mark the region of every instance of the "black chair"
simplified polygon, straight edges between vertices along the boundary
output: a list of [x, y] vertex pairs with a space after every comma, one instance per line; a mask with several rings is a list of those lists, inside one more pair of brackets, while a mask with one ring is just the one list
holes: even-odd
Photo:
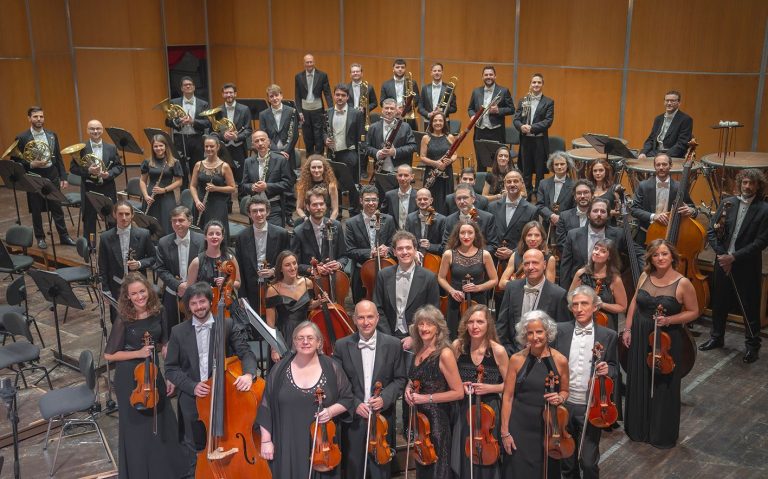
[[481, 171], [476, 172], [475, 183], [472, 187], [477, 195], [481, 195], [486, 182], [486, 178], [489, 172]]
[[[76, 191], [73, 191], [65, 193], [67, 200], [62, 206], [66, 207], [69, 215], [71, 224], [77, 227], [77, 235], [79, 237], [83, 206], [82, 203], [83, 199], [81, 195], [80, 188], [83, 179], [80, 176], [69, 173], [67, 177], [67, 181], [69, 185], [76, 188]], [[79, 208], [78, 217], [78, 222], [76, 226], [72, 216], [71, 208]]]
[[512, 126], [508, 126], [505, 130], [506, 142], [510, 148], [510, 160], [518, 156], [518, 151], [515, 151], [515, 145], [519, 146], [520, 142], [520, 134], [518, 130]]
[[[93, 301], [92, 289], [95, 296], [96, 292], [92, 282], [91, 268], [88, 266], [75, 266], [69, 267], [58, 268], [54, 271], [72, 286], [70, 287], [84, 286], [89, 296], [90, 301]], [[79, 256], [88, 264], [90, 257], [90, 252], [88, 242], [84, 237], [79, 237], [76, 242], [76, 250]], [[67, 306], [63, 322], [66, 322], [69, 308]]]
[[135, 177], [129, 179], [126, 185], [125, 193], [127, 194], [127, 200], [135, 210], [141, 210], [142, 206], [142, 202], [141, 200], [143, 197], [140, 187], [140, 177]]
[[195, 209], [194, 202], [193, 198], [189, 189], [184, 189], [180, 195], [180, 204], [186, 207], [190, 210], [190, 213], [194, 214]]
[[[51, 390], [53, 389], [48, 370], [44, 366], [34, 363], [39, 363], [41, 347], [34, 344], [28, 324], [20, 313], [10, 312], [3, 315], [3, 324], [7, 331], [15, 337], [19, 336], [24, 338], [28, 341], [17, 341], [0, 347], [0, 369], [7, 368], [15, 372], [15, 384], [18, 385], [18, 380], [20, 376], [25, 387], [28, 387], [24, 371], [35, 371], [42, 370]], [[24, 364], [29, 362], [29, 366]]]
[[[8, 273], [12, 279], [14, 274], [21, 274], [29, 269], [34, 263], [34, 258], [25, 254], [11, 254], [8, 250], [5, 242], [0, 239], [0, 273]], [[31, 238], [31, 228], [29, 228], [30, 237], [29, 244], [25, 240], [23, 245], [19, 243], [17, 236], [19, 234], [27, 235], [24, 229], [29, 227], [17, 226], [12, 226], [6, 234], [6, 241], [11, 245], [22, 246], [25, 252], [27, 247], [32, 245]]]
[[[12, 282], [6, 290], [6, 297], [7, 305], [0, 305], [0, 318], [7, 312], [15, 312], [23, 315], [28, 324], [33, 324], [36, 330], [42, 347], [45, 348], [45, 344], [35, 318], [29, 314], [29, 310], [27, 298], [27, 293], [24, 276], [22, 274]], [[6, 330], [0, 329], [0, 334], [8, 334]]]
[[461, 131], [461, 120], [457, 119], [450, 119], [449, 122], [450, 122], [449, 129], [451, 135], [457, 136]]

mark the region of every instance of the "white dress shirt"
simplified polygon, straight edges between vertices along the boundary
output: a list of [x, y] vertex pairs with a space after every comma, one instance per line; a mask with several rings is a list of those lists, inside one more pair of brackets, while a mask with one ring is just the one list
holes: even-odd
[[202, 381], [206, 381], [209, 376], [209, 352], [211, 332], [215, 319], [212, 313], [207, 320], [202, 324], [198, 319], [193, 317], [192, 324], [195, 330], [196, 339], [198, 351], [200, 379]]
[[332, 132], [334, 141], [334, 151], [343, 151], [347, 149], [346, 138], [347, 108], [346, 107], [342, 110], [334, 109], [333, 114], [332, 126], [333, 130]]
[[745, 216], [748, 209], [755, 197], [754, 196], [746, 200], [739, 196], [739, 207], [738, 209], [736, 223], [735, 223], [728, 249], [728, 254], [733, 254], [735, 251], [735, 244]]
[[311, 111], [316, 110], [322, 108], [322, 98], [315, 98], [314, 94], [313, 94], [314, 76], [317, 72], [314, 68], [311, 72], [305, 72], [307, 84], [308, 91], [306, 99], [302, 99], [302, 109]]
[[553, 201], [559, 203], [558, 200], [563, 186], [566, 178], [564, 177], [560, 178], [556, 176], [553, 179], [554, 188], [553, 197]]
[[[386, 143], [388, 136], [389, 138], [390, 133], [395, 126], [395, 120], [388, 122], [385, 120], [383, 120], [383, 129], [382, 127], [383, 135], [383, 141]], [[393, 156], [389, 156], [384, 159], [382, 167], [382, 171], [392, 172], [394, 169], [393, 160]]]
[[373, 373], [375, 362], [377, 339], [377, 331], [374, 331], [373, 335], [366, 342], [361, 335], [357, 346], [360, 350], [362, 359], [364, 386], [364, 402], [366, 402], [370, 399], [372, 386]]
[[435, 83], [433, 81], [431, 91], [432, 106], [433, 110], [438, 107], [440, 99], [440, 95], [442, 87], [443, 82]]
[[601, 239], [605, 239], [605, 229], [597, 231], [593, 230], [591, 226], [588, 226], [587, 231], [588, 235], [587, 252], [587, 258], [591, 258], [592, 251], [596, 242]]
[[519, 204], [520, 198], [514, 201], [509, 200], [509, 196], [505, 198], [506, 224], [508, 227], [512, 218]]
[[669, 176], [666, 180], [667, 181], [663, 181], [656, 179], [656, 209], [655, 213], [658, 214], [665, 212], [667, 209], [668, 205], [670, 188], [671, 184]]
[[405, 310], [407, 306], [407, 302], [412, 282], [416, 264], [414, 261], [408, 271], [403, 271], [398, 264], [396, 275], [396, 307], [397, 311], [396, 326], [396, 331], [406, 334], [408, 333], [408, 328], [404, 314]]
[[320, 224], [314, 223], [316, 222], [310, 218], [310, 222], [313, 228], [318, 247], [318, 250], [322, 253], [322, 245], [323, 239], [324, 223], [322, 219]]
[[118, 236], [120, 243], [121, 252], [121, 256], [123, 260], [124, 268], [125, 272], [129, 271], [128, 270], [127, 263], [128, 252], [130, 245], [130, 237], [131, 227], [130, 225], [126, 228], [122, 228], [116, 227], [116, 232]]
[[676, 110], [670, 114], [665, 113], [662, 125], [658, 136], [657, 137], [658, 148], [659, 152], [665, 152], [668, 150], [663, 146], [663, 141], [672, 122], [678, 110]]
[[177, 236], [174, 240], [177, 246], [179, 267], [179, 275], [182, 282], [186, 281], [187, 277], [189, 250], [191, 238], [191, 234], [188, 229], [186, 236], [182, 238]]
[[[189, 100], [185, 97], [182, 97], [182, 107], [188, 116], [193, 119], [195, 118], [196, 106], [196, 97], [192, 96]], [[178, 131], [183, 134], [187, 135], [191, 135], [196, 134], [192, 123], [184, 126]]]
[[224, 105], [225, 115], [226, 113], [226, 118], [234, 122], [234, 117], [236, 106], [236, 101], [233, 101], [231, 105], [225, 103]]
[[353, 80], [352, 85], [352, 92], [353, 104], [355, 108], [359, 108], [361, 105], [359, 104], [360, 98], [360, 90], [362, 82], [355, 83]]
[[[492, 99], [495, 88], [495, 84], [490, 88], [484, 87], [483, 92], [483, 106], [487, 108], [490, 103]], [[490, 115], [484, 115], [480, 123], [479, 127], [485, 129], [491, 129], [492, 127], [490, 120]]]
[[103, 160], [103, 141], [98, 142], [98, 143], [91, 141], [90, 140], [91, 149], [94, 156], [95, 156], [101, 160]]
[[268, 239], [267, 237], [268, 231], [268, 225], [266, 222], [262, 228], [257, 227], [254, 223], [253, 228], [255, 245], [257, 257], [257, 264], [264, 264], [266, 257], [266, 247]]
[[587, 211], [583, 211], [583, 213], [577, 206], [576, 212], [579, 219], [579, 227], [584, 227], [587, 223], [588, 215]]
[[403, 106], [404, 86], [404, 79], [397, 79], [395, 76], [394, 82], [396, 97], [396, 101], [398, 106]]
[[410, 203], [410, 199], [412, 188], [410, 187], [406, 192], [402, 192], [398, 187], [398, 201], [399, 205], [398, 212], [398, 217], [400, 228], [404, 229]]
[[575, 324], [570, 351], [568, 358], [569, 364], [569, 393], [568, 402], [572, 404], [581, 405], [586, 405], [590, 379], [593, 354], [592, 350], [594, 346], [594, 326], [592, 320], [590, 323], [583, 328], [576, 322]]
[[522, 305], [521, 316], [533, 310], [537, 309], [537, 307], [545, 281], [543, 278], [537, 285], [533, 286], [529, 285], [527, 279], [524, 285], [524, 293]]
[[362, 212], [364, 223], [366, 226], [371, 247], [374, 247], [376, 240], [376, 234], [377, 232], [375, 228], [375, 220], [373, 216], [369, 216]]

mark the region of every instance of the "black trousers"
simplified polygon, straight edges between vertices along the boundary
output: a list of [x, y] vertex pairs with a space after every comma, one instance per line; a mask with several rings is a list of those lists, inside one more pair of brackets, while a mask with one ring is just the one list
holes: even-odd
[[357, 150], [343, 150], [335, 153], [334, 161], [347, 165], [352, 177], [354, 185], [339, 185], [339, 204], [341, 204], [341, 195], [342, 191], [348, 191], [350, 210], [350, 217], [356, 215], [360, 210], [359, 195], [357, 187], [360, 183], [359, 158]]
[[247, 155], [245, 140], [241, 146], [226, 146], [231, 161], [230, 166], [232, 169], [236, 185], [237, 184], [241, 183], [244, 163]]
[[[761, 264], [758, 260], [752, 264], [734, 264], [731, 271], [733, 283], [715, 260], [712, 294], [712, 321], [711, 338], [717, 340], [724, 339], [726, 319], [730, 309], [735, 308], [739, 314], [744, 314], [741, 310], [732, 284], [735, 284], [744, 306], [750, 327], [745, 329], [745, 343], [748, 350], [756, 351], [760, 349], [761, 339], [759, 335], [760, 327], [760, 320], [759, 316], [760, 304]], [[754, 334], [754, 338], [750, 333], [750, 329]]]
[[581, 460], [577, 463], [577, 459], [579, 444], [585, 421], [585, 405], [576, 405], [565, 402], [565, 405], [569, 413], [569, 423], [567, 427], [568, 431], [573, 437], [576, 443], [576, 450], [572, 456], [561, 460], [561, 470], [563, 478], [570, 479], [577, 479], [582, 477], [586, 479], [599, 478], [599, 445], [601, 434], [601, 430], [588, 423], [581, 455]]
[[537, 186], [546, 173], [547, 153], [547, 138], [542, 136], [532, 137], [521, 135], [520, 142], [520, 152], [519, 161], [521, 162], [524, 181], [526, 186], [529, 199], [534, 190], [532, 176], [535, 171]]
[[[95, 238], [97, 224], [98, 214], [86, 196], [86, 192], [94, 192], [102, 194], [110, 198], [114, 204], [117, 201], [115, 181], [111, 180], [103, 184], [94, 183], [89, 181], [84, 181], [81, 187], [81, 196], [83, 228], [83, 236], [90, 241], [90, 235], [93, 234]], [[105, 230], [107, 230], [115, 225], [115, 221], [113, 215], [106, 215], [106, 221]]]
[[[378, 465], [366, 451], [366, 442], [368, 421], [355, 413], [355, 411], [349, 411], [354, 417], [350, 423], [343, 423], [341, 442], [343, 447], [342, 464], [345, 479], [363, 479], [366, 457], [368, 462], [367, 469], [367, 477], [374, 479], [389, 479], [391, 475], [391, 462], [383, 465]], [[390, 419], [388, 429], [387, 440], [391, 448], [395, 444], [396, 428]]]
[[[47, 202], [39, 193], [28, 193], [27, 196], [29, 210], [32, 216], [33, 227], [35, 238], [39, 240], [45, 238], [45, 232], [43, 226], [43, 213], [50, 210], [53, 221], [60, 237], [68, 236], [68, 231], [65, 223], [63, 211], [60, 204], [52, 201]], [[36, 169], [32, 172], [44, 177], [50, 179], [56, 189], [59, 189], [61, 180], [55, 166], [41, 169]]]
[[[474, 134], [473, 141], [480, 140], [490, 140], [502, 143], [506, 143], [504, 126], [499, 126], [498, 128], [492, 129], [486, 129], [474, 128]], [[484, 171], [492, 166], [494, 159], [492, 156], [485, 156], [479, 152], [476, 143], [475, 146], [475, 156], [478, 166], [478, 171]]]
[[[302, 125], [302, 130], [307, 156], [316, 153], [321, 155], [324, 153], [323, 132], [325, 127], [323, 119], [323, 108], [315, 110], [303, 110], [304, 121]], [[297, 101], [301, 101], [299, 98]]]
[[204, 156], [203, 139], [202, 134], [182, 135], [184, 134], [174, 133], [173, 138], [175, 147], [178, 153], [178, 158], [185, 158], [181, 162], [184, 175], [183, 176], [182, 189], [189, 189], [190, 179], [190, 175], [194, 168], [194, 165], [199, 161], [203, 160]]

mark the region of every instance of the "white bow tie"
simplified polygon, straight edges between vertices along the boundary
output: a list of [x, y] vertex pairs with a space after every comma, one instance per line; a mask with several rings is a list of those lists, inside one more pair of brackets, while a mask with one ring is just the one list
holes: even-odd
[[177, 246], [183, 245], [185, 246], [189, 246], [189, 238], [184, 238], [182, 239], [177, 237], [177, 238], [174, 239], [174, 241]]
[[375, 350], [376, 344], [376, 339], [377, 338], [373, 337], [367, 341], [361, 338], [358, 343], [358, 345], [359, 349], [363, 349], [367, 348], [371, 350]]
[[199, 333], [200, 332], [204, 330], [209, 330], [209, 332], [213, 325], [211, 321], [207, 321], [204, 323], [194, 323], [195, 330]]
[[593, 331], [593, 330], [592, 326], [584, 327], [579, 327], [577, 326], [575, 330], [575, 334], [579, 336], [582, 335], [592, 335]]
[[656, 189], [663, 188], [669, 188], [669, 183], [667, 182], [657, 182], [656, 187], [658, 188]]
[[564, 184], [566, 180], [565, 178], [561, 179], [554, 178], [554, 183]]

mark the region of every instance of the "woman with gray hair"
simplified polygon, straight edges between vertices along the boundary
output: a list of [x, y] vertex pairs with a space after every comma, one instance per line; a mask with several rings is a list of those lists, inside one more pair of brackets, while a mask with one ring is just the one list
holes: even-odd
[[[544, 464], [542, 459], [547, 455], [542, 449], [544, 441], [543, 411], [546, 403], [555, 406], [562, 405], [568, 397], [569, 383], [569, 370], [568, 359], [549, 345], [555, 339], [557, 332], [556, 322], [543, 311], [534, 310], [525, 314], [516, 326], [516, 340], [525, 349], [511, 356], [507, 370], [502, 401], [500, 434], [505, 451], [507, 455], [503, 460], [504, 477], [542, 477]], [[551, 371], [559, 378], [559, 390], [555, 392], [545, 393], [545, 379]], [[559, 479], [561, 474], [559, 461], [549, 458], [547, 478]]]

